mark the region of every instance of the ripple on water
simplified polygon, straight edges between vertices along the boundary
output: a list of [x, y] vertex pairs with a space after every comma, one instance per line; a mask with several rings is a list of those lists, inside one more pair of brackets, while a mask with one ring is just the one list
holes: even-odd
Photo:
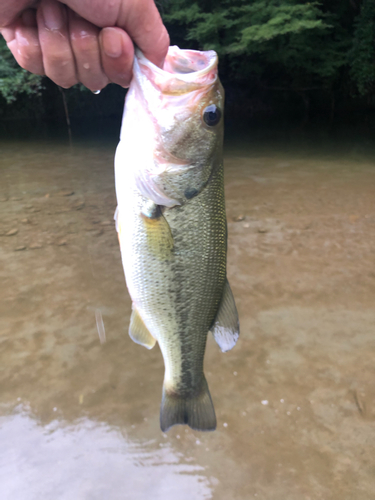
[[203, 468], [196, 465], [183, 463], [167, 442], [162, 448], [154, 449], [150, 443], [132, 442], [119, 431], [107, 425], [87, 419], [82, 419], [74, 425], [65, 426], [56, 420], [45, 426], [41, 426], [24, 411], [13, 415], [0, 418], [0, 441], [7, 452], [0, 455], [0, 498], [4, 500], [65, 500], [80, 499], [101, 500], [105, 498], [113, 500], [142, 500], [149, 498], [154, 500], [195, 499], [203, 500], [212, 498], [211, 490], [207, 478], [202, 475]]

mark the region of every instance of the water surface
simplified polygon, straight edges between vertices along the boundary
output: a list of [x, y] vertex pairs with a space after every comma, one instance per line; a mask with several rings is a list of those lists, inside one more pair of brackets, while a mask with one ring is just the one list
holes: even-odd
[[116, 205], [113, 172], [114, 139], [110, 142], [86, 141], [72, 145], [45, 139], [1, 141], [0, 165], [0, 426], [0, 498], [6, 500], [188, 499], [341, 500], [373, 500], [375, 488], [375, 335], [375, 204], [375, 154], [352, 145], [336, 148], [263, 142], [260, 146], [244, 133], [242, 139], [228, 143], [226, 151], [226, 187], [229, 239], [228, 274], [241, 317], [241, 338], [234, 350], [223, 355], [210, 337], [204, 367], [217, 413], [218, 427], [214, 433], [199, 433], [179, 425], [163, 435], [159, 427], [159, 409], [163, 376], [163, 361], [157, 345], [151, 352], [132, 342], [127, 334], [131, 304], [125, 285], [113, 217]]

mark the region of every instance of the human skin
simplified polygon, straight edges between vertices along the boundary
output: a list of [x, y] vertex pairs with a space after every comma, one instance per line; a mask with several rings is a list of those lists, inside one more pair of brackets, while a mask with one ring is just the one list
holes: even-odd
[[130, 84], [134, 54], [134, 43], [140, 48], [147, 58], [157, 65], [162, 66], [169, 44], [169, 37], [153, 0], [0, 0], [0, 30], [6, 41], [9, 48], [20, 66], [33, 73], [47, 76], [61, 87], [68, 88], [79, 82], [93, 91], [102, 89], [110, 82], [126, 87]]

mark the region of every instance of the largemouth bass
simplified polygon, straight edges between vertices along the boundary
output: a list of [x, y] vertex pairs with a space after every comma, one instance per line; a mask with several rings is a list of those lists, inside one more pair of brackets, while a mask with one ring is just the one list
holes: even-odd
[[214, 51], [201, 52], [170, 47], [163, 70], [157, 67], [136, 50], [133, 79], [126, 98], [120, 141], [116, 152], [115, 169], [118, 206], [115, 216], [127, 285], [133, 304], [129, 333], [133, 341], [150, 349], [158, 342], [164, 359], [165, 373], [160, 418], [161, 429], [165, 431], [175, 424], [187, 424], [195, 430], [214, 430], [216, 426], [215, 412], [203, 370], [203, 364], [207, 335], [210, 330], [223, 353], [235, 346], [239, 333], [238, 316], [233, 296], [226, 277], [227, 234], [223, 182], [223, 118], [224, 92], [217, 74], [218, 58]]

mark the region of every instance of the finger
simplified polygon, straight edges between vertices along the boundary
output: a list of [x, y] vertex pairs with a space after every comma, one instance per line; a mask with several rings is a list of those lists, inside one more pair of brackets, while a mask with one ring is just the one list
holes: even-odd
[[36, 4], [38, 0], [14, 0], [12, 1], [4, 1], [0, 2], [0, 27], [7, 27], [15, 22], [16, 18], [19, 17], [20, 13], [29, 7], [31, 7]]
[[138, 0], [134, 1], [114, 0], [110, 2], [103, 2], [103, 0], [60, 0], [73, 10], [94, 24], [101, 27], [110, 26], [116, 26], [121, 28], [128, 33], [130, 37], [141, 49], [147, 58], [159, 66], [162, 66], [169, 47], [169, 36], [154, 2], [154, 0]]
[[24, 26], [35, 28], [37, 28], [36, 11], [36, 9], [27, 9], [22, 13], [21, 18]]
[[137, 46], [141, 49], [144, 54], [150, 61], [162, 68], [169, 47], [170, 41], [168, 33], [163, 23], [157, 8], [153, 0], [138, 0], [135, 2], [121, 2], [121, 8], [118, 20], [117, 25], [124, 28]]
[[17, 49], [17, 42], [15, 36], [15, 31], [16, 25], [14, 24], [12, 25], [11, 25], [6, 28], [2, 28], [0, 31], [1, 34], [5, 40], [9, 48], [12, 52], [14, 56], [13, 50], [15, 53]]
[[85, 86], [93, 91], [102, 89], [110, 82], [102, 69], [101, 61], [101, 57], [99, 41], [99, 29], [87, 21], [77, 15], [69, 9], [69, 25], [70, 39], [76, 63], [76, 69], [79, 81]]
[[19, 65], [23, 68], [35, 74], [44, 75], [44, 71], [41, 48], [39, 42], [38, 34], [36, 26], [35, 11], [28, 11], [15, 23], [8, 28], [2, 30], [8, 46]]
[[39, 41], [38, 32], [37, 28], [33, 28], [24, 26], [18, 26], [15, 32], [17, 43], [17, 55], [16, 60], [21, 67], [35, 74], [41, 75], [45, 74], [44, 70], [42, 53]]
[[111, 82], [116, 83], [124, 87], [129, 87], [132, 75], [132, 69], [134, 54], [134, 46], [129, 36], [121, 28], [104, 28], [101, 32], [99, 37], [101, 49], [102, 65], [105, 73]]
[[43, 62], [45, 73], [50, 79], [63, 88], [68, 88], [79, 82], [76, 75], [75, 59], [70, 43], [68, 27], [68, 15], [65, 7], [55, 0], [42, 0], [37, 12], [37, 19], [39, 34], [39, 39], [43, 57]]

